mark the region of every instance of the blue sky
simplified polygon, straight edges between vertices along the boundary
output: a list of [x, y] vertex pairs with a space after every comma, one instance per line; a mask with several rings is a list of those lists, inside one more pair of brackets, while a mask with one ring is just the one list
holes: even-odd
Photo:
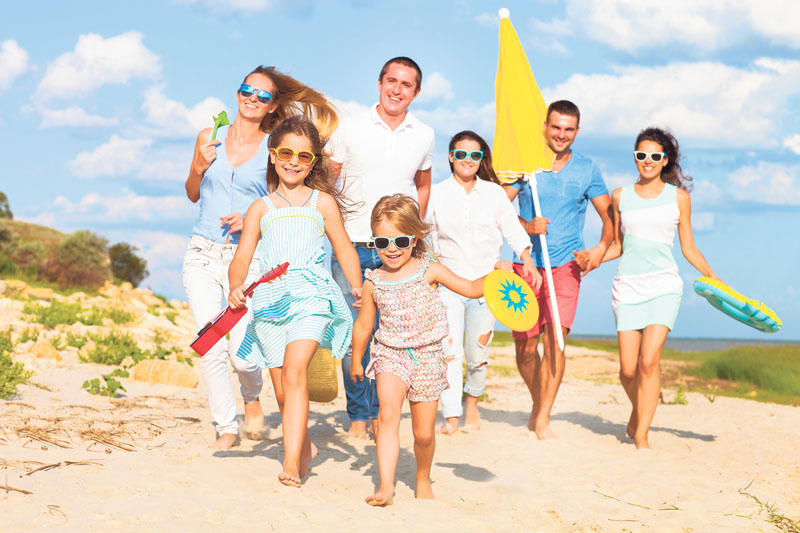
[[[435, 182], [447, 177], [446, 144], [452, 134], [471, 127], [491, 140], [494, 120], [494, 81], [497, 57], [497, 9], [507, 7], [546, 100], [570, 98], [582, 108], [582, 129], [574, 147], [600, 164], [610, 189], [634, 181], [636, 174], [630, 153], [636, 133], [647, 125], [669, 126], [682, 144], [685, 170], [694, 177], [693, 220], [697, 244], [717, 273], [734, 288], [775, 308], [786, 325], [777, 335], [766, 336], [721, 315], [689, 289], [697, 274], [675, 249], [686, 291], [674, 332], [675, 336], [800, 340], [800, 283], [796, 276], [800, 262], [800, 46], [800, 4], [792, 0], [720, 0], [647, 3], [631, 0], [373, 2], [300, 0], [291, 3], [268, 0], [180, 0], [143, 2], [18, 2], [5, 6], [0, 31], [0, 138], [6, 168], [0, 187], [8, 195], [15, 217], [69, 231], [88, 228], [111, 239], [138, 244], [152, 274], [143, 284], [168, 297], [184, 298], [179, 266], [197, 208], [186, 199], [183, 187], [197, 130], [211, 124], [211, 115], [234, 106], [234, 94], [243, 76], [258, 64], [274, 65], [330, 96], [347, 113], [377, 101], [376, 78], [383, 61], [399, 54], [415, 58], [424, 70], [423, 91], [411, 110], [436, 130]], [[616, 266], [612, 262], [585, 278], [574, 332], [582, 334], [614, 334], [609, 291]], [[587, 219], [586, 241], [596, 241], [599, 232], [596, 216]]]

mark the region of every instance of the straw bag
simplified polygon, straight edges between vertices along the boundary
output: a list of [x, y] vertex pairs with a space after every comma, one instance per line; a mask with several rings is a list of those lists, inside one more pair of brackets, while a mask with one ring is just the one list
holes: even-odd
[[337, 398], [338, 392], [338, 385], [337, 374], [335, 365], [336, 361], [331, 355], [330, 350], [320, 348], [316, 352], [313, 357], [309, 366], [307, 376], [308, 380], [309, 400], [316, 402], [330, 402]]

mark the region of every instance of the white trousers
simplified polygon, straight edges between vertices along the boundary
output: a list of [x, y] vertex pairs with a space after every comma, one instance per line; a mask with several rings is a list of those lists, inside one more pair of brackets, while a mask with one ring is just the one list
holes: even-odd
[[[244, 337], [246, 326], [252, 316], [252, 308], [231, 331], [229, 341], [223, 338], [202, 357], [202, 362], [209, 403], [217, 434], [238, 434], [238, 423], [236, 419], [236, 403], [230, 382], [229, 359], [237, 375], [243, 400], [247, 403], [257, 400], [263, 385], [262, 371], [258, 366], [235, 355]], [[215, 317], [226, 306], [229, 291], [228, 280], [228, 269], [236, 248], [234, 244], [218, 244], [194, 234], [188, 244], [183, 263], [183, 283], [198, 330]], [[254, 260], [250, 266], [246, 282], [251, 283], [260, 275], [258, 261]]]

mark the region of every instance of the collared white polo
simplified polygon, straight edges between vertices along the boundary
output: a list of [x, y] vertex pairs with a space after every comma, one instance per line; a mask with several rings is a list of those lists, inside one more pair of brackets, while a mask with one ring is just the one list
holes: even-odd
[[352, 203], [352, 211], [345, 221], [345, 228], [351, 241], [362, 242], [371, 240], [370, 218], [373, 207], [381, 197], [401, 192], [417, 200], [417, 192], [414, 178], [417, 170], [426, 170], [431, 167], [434, 148], [434, 130], [409, 113], [394, 131], [379, 117], [376, 103], [370, 110], [353, 116], [343, 122], [330, 139], [331, 160], [343, 165], [337, 185], [343, 192], [347, 200]]
[[472, 280], [490, 273], [499, 259], [504, 238], [513, 250], [518, 255], [531, 246], [530, 238], [520, 224], [515, 210], [501, 185], [477, 179], [469, 195], [453, 176], [432, 186], [426, 220], [432, 226], [429, 241], [440, 262], [459, 276]]

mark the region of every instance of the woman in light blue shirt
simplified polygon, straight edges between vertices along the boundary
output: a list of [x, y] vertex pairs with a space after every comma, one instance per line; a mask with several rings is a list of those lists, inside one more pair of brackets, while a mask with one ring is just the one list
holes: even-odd
[[[198, 135], [189, 174], [185, 184], [187, 196], [192, 202], [199, 203], [200, 209], [184, 259], [183, 274], [184, 286], [198, 329], [210, 321], [225, 307], [228, 296], [228, 268], [234, 254], [243, 226], [243, 216], [250, 204], [258, 198], [268, 195], [266, 173], [268, 156], [267, 135], [284, 117], [312, 112], [325, 137], [329, 136], [337, 125], [336, 113], [323, 95], [271, 67], [259, 66], [246, 76], [237, 93], [237, 112], [232, 124], [218, 129], [216, 140], [210, 140], [211, 128], [204, 129]], [[263, 414], [259, 401], [262, 384], [261, 370], [254, 364], [230, 355], [235, 354], [243, 338], [248, 320], [241, 320], [231, 332], [229, 342], [223, 339], [202, 357], [203, 370], [209, 397], [209, 402], [218, 438], [210, 447], [216, 449], [228, 449], [236, 444], [238, 433], [235, 398], [230, 385], [228, 359], [232, 363], [239, 380], [245, 407], [245, 430], [248, 435], [260, 433], [263, 428]], [[250, 283], [259, 275], [258, 262], [254, 261], [250, 266], [246, 283]]]

